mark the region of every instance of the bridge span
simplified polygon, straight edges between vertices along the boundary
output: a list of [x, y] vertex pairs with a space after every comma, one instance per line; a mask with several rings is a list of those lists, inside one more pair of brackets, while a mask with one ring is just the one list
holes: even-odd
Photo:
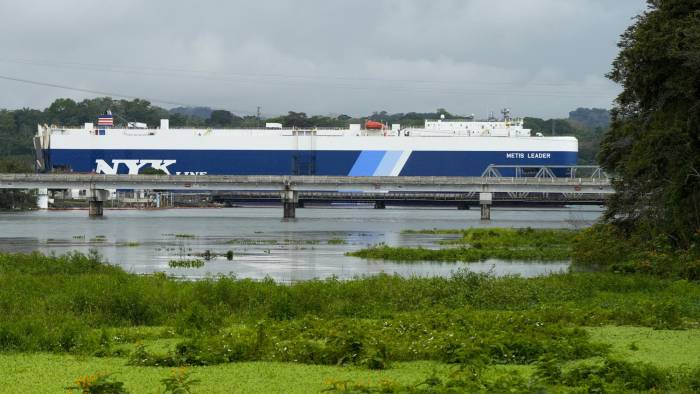
[[[568, 176], [555, 176], [555, 169], [538, 170], [537, 176], [501, 176], [509, 169], [502, 166], [489, 167], [482, 177], [428, 177], [380, 176], [364, 177], [342, 176], [260, 176], [174, 175], [113, 175], [68, 173], [64, 174], [0, 174], [0, 189], [84, 189], [89, 191], [90, 216], [101, 216], [103, 201], [109, 198], [108, 190], [119, 189], [154, 190], [277, 192], [283, 205], [285, 218], [295, 218], [295, 209], [298, 204], [300, 192], [351, 193], [371, 193], [375, 195], [383, 193], [460, 193], [478, 197], [481, 207], [482, 219], [490, 219], [490, 210], [494, 193], [506, 193], [514, 197], [524, 197], [536, 195], [544, 201], [550, 195], [574, 197], [584, 195], [601, 201], [614, 192], [609, 179], [601, 174], [576, 178], [574, 170], [568, 170]], [[522, 170], [517, 170], [515, 175], [522, 175]]]

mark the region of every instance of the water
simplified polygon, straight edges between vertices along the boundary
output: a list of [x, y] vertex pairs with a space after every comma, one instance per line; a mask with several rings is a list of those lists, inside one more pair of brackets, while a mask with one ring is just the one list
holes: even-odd
[[[568, 261], [546, 263], [490, 260], [477, 263], [446, 263], [424, 262], [405, 264], [380, 261], [371, 261], [345, 256], [346, 252], [383, 242], [393, 246], [410, 246], [437, 247], [435, 241], [450, 237], [445, 235], [401, 234], [406, 229], [443, 229], [480, 227], [580, 228], [591, 224], [601, 215], [601, 210], [595, 207], [556, 209], [493, 209], [491, 223], [481, 223], [478, 210], [435, 209], [307, 208], [297, 210], [297, 220], [281, 221], [281, 207], [267, 208], [177, 209], [163, 210], [105, 210], [105, 218], [89, 219], [85, 210], [67, 211], [41, 211], [14, 213], [0, 213], [0, 249], [6, 251], [37, 251], [60, 254], [74, 250], [87, 252], [93, 247], [109, 261], [135, 273], [151, 273], [160, 271], [189, 278], [200, 278], [213, 275], [234, 275], [239, 278], [261, 279], [269, 276], [278, 281], [286, 282], [334, 276], [343, 279], [383, 272], [405, 276], [448, 276], [461, 267], [477, 272], [491, 272], [496, 275], [517, 274], [528, 277], [566, 270]], [[231, 262], [222, 256], [213, 258], [201, 268], [169, 268], [168, 262], [173, 259], [181, 259], [206, 250], [219, 255], [231, 250], [236, 254]], [[328, 244], [329, 239], [343, 240], [343, 244]], [[176, 234], [193, 234], [194, 238], [177, 237]], [[125, 246], [130, 242], [139, 242], [138, 246]]]

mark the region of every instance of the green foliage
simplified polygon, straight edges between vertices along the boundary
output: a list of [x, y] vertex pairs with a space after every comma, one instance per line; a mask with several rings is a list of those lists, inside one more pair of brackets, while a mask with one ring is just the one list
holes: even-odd
[[606, 269], [614, 272], [625, 273], [642, 273], [672, 278], [681, 278], [691, 280], [700, 280], [700, 249], [694, 247], [687, 249], [675, 249], [668, 237], [661, 235], [652, 238], [644, 233], [638, 233], [628, 234], [618, 227], [610, 224], [599, 224], [581, 232], [574, 238], [573, 247], [573, 267], [577, 269]]
[[197, 379], [193, 379], [190, 372], [186, 371], [183, 367], [178, 369], [173, 369], [170, 376], [161, 380], [162, 383], [165, 387], [164, 393], [177, 394], [188, 394], [193, 392], [191, 388], [201, 382]]
[[557, 136], [574, 136], [579, 140], [578, 164], [596, 164], [596, 157], [598, 153], [600, 143], [608, 126], [592, 126], [586, 121], [577, 116], [577, 112], [581, 109], [571, 112], [569, 119], [551, 119], [547, 120], [529, 117], [524, 118], [524, 127], [531, 130], [532, 136], [537, 133], [541, 133], [546, 136], [556, 135]]
[[349, 318], [327, 320], [309, 317], [293, 321], [269, 322], [265, 327], [257, 326], [256, 331], [246, 326], [197, 336], [179, 343], [174, 352], [166, 354], [149, 353], [139, 346], [131, 357], [131, 365], [177, 366], [182, 365], [209, 365], [233, 362], [266, 360], [328, 365], [356, 365], [371, 369], [386, 369], [394, 362], [422, 360], [434, 360], [452, 363], [467, 363], [471, 365], [508, 364], [530, 364], [546, 353], [563, 360], [577, 359], [606, 354], [606, 346], [589, 342], [586, 331], [524, 319], [514, 314], [481, 314], [462, 311], [458, 313], [405, 314], [392, 319], [366, 321]]
[[[536, 278], [496, 277], [462, 271], [449, 278], [406, 278], [384, 275], [347, 281], [328, 279], [284, 285], [268, 280], [259, 282], [221, 277], [192, 282], [175, 280], [163, 275], [142, 276], [126, 273], [117, 267], [102, 263], [97, 255], [70, 254], [63, 256], [0, 253], [0, 334], [0, 351], [40, 351], [107, 355], [116, 351], [109, 338], [125, 336], [108, 331], [115, 327], [168, 326], [181, 335], [191, 336], [172, 355], [146, 357], [146, 364], [173, 365], [227, 362], [234, 360], [276, 360], [320, 364], [352, 364], [381, 369], [397, 361], [430, 360], [459, 363], [471, 360], [501, 364], [533, 363], [546, 354], [561, 360], [586, 357], [605, 352], [590, 342], [586, 333], [572, 327], [580, 325], [622, 324], [674, 329], [687, 327], [700, 318], [700, 286], [696, 283], [661, 279], [640, 275], [621, 275], [610, 273], [575, 273]], [[264, 325], [251, 324], [267, 318]]]
[[129, 393], [125, 390], [123, 382], [115, 380], [112, 374], [101, 374], [99, 373], [94, 375], [86, 375], [79, 378], [75, 381], [75, 386], [67, 387], [66, 390], [71, 393], [75, 391], [82, 394], [124, 394]]
[[167, 174], [164, 170], [151, 167], [145, 167], [140, 170], [139, 173], [145, 175], [165, 175]]
[[193, 234], [180, 233], [178, 234], [174, 234], [174, 237], [177, 238], [195, 238], [197, 237]]
[[576, 386], [601, 387], [603, 382], [611, 384], [616, 388], [615, 391], [644, 390], [659, 390], [668, 384], [669, 378], [667, 374], [659, 368], [647, 363], [635, 363], [607, 358], [602, 364], [591, 364], [587, 363], [573, 367], [573, 368], [565, 373], [561, 381], [568, 386]]
[[180, 260], [170, 260], [167, 265], [171, 268], [200, 268], [204, 266], [204, 261], [197, 259], [184, 259]]
[[569, 120], [578, 124], [591, 128], [607, 128], [610, 124], [610, 113], [608, 110], [599, 108], [577, 108], [576, 110], [569, 112]]
[[211, 112], [209, 119], [206, 122], [208, 126], [215, 127], [232, 127], [238, 125], [240, 125], [243, 119], [237, 116], [233, 115], [230, 111], [222, 110], [215, 110]]
[[615, 184], [616, 193], [609, 201], [605, 219], [617, 225], [628, 235], [647, 236], [647, 242], [663, 236], [673, 247], [688, 248], [698, 244], [700, 223], [700, 142], [698, 131], [700, 127], [700, 59], [700, 1], [654, 0], [648, 2], [649, 7], [622, 36], [618, 45], [621, 49], [608, 76], [612, 80], [622, 85], [623, 90], [616, 99], [611, 130], [605, 135], [599, 156], [601, 164], [617, 175]]
[[[478, 229], [474, 228], [455, 232], [461, 234], [460, 238], [443, 241], [439, 243], [450, 247], [437, 249], [398, 247], [390, 247], [383, 244], [349, 253], [347, 255], [371, 259], [381, 259], [399, 261], [462, 261], [471, 262], [494, 258], [506, 260], [563, 260], [571, 257], [571, 244], [576, 232], [569, 230], [546, 230], [526, 228], [522, 229]], [[455, 233], [448, 230], [438, 230], [438, 233]], [[428, 230], [423, 233], [435, 233], [435, 230]]]

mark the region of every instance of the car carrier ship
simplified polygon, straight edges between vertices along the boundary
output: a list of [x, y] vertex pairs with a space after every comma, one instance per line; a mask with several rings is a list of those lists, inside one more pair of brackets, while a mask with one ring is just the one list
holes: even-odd
[[425, 120], [424, 127], [403, 127], [398, 124], [387, 125], [370, 121], [364, 124], [352, 124], [346, 129], [300, 128], [284, 128], [279, 123], [267, 123], [265, 128], [252, 129], [170, 128], [168, 119], [160, 120], [160, 127], [150, 128], [140, 123], [131, 123], [125, 128], [114, 127], [101, 116], [96, 124], [86, 123], [81, 127], [71, 127], [40, 125], [34, 142], [37, 153], [37, 167], [44, 172], [69, 172], [107, 174], [137, 174], [149, 167], [173, 175], [323, 175], [346, 176], [480, 176], [489, 165], [534, 165], [569, 166], [577, 163], [578, 141], [573, 137], [545, 137], [540, 134], [532, 136], [530, 130], [523, 127], [523, 120], [510, 117], [509, 111], [503, 110], [503, 118], [478, 121], [472, 118]]

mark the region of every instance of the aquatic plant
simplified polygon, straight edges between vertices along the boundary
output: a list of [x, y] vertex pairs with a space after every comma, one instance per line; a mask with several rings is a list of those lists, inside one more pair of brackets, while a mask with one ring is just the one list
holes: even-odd
[[141, 243], [137, 241], [129, 241], [125, 242], [119, 243], [116, 245], [119, 247], [136, 247], [141, 246]]
[[416, 261], [455, 261], [472, 262], [481, 261], [492, 258], [506, 260], [528, 260], [551, 261], [564, 260], [571, 257], [572, 242], [577, 233], [571, 230], [513, 229], [495, 229], [438, 230], [429, 230], [415, 233], [442, 234], [461, 234], [460, 238], [444, 240], [438, 242], [444, 247], [436, 249], [403, 247], [393, 247], [382, 244], [352, 252], [348, 252], [347, 255], [369, 259], [380, 259], [405, 262]]
[[183, 259], [181, 260], [170, 260], [168, 263], [169, 267], [174, 268], [200, 268], [204, 266], [204, 261], [197, 259]]

